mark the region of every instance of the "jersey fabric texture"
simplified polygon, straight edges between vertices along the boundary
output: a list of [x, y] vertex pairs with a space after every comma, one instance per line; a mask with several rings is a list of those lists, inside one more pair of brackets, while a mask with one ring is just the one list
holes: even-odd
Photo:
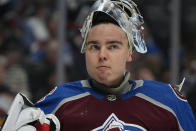
[[191, 108], [186, 100], [171, 85], [159, 82], [153, 81], [140, 80], [136, 81], [129, 81], [131, 87], [129, 91], [125, 94], [120, 95], [106, 94], [100, 93], [92, 88], [88, 80], [84, 80], [80, 81], [72, 82], [58, 86], [53, 90], [46, 96], [41, 100], [34, 105], [40, 108], [47, 114], [52, 113], [56, 115], [60, 122], [61, 126], [61, 131], [91, 131], [89, 130], [98, 131], [112, 131], [114, 130], [121, 131], [125, 130], [138, 131], [196, 131], [196, 122]]

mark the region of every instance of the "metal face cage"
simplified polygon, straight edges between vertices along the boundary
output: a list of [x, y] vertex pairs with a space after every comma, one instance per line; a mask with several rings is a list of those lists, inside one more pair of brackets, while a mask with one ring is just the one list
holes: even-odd
[[[81, 50], [81, 54], [85, 52], [85, 45], [87, 37], [89, 31], [92, 27], [93, 15], [94, 17], [95, 12], [102, 12], [108, 15], [116, 21], [126, 34], [129, 42], [129, 46], [135, 48], [137, 52], [141, 53], [145, 53], [148, 51], [147, 50], [143, 35], [143, 29], [144, 29], [142, 25], [144, 23], [143, 18], [140, 13], [138, 9], [136, 4], [130, 0], [126, 1], [127, 0], [99, 0], [95, 2], [90, 11], [90, 13], [86, 19], [81, 30], [81, 34], [83, 38], [83, 42]], [[131, 49], [130, 51], [132, 52], [132, 48], [129, 49]]]

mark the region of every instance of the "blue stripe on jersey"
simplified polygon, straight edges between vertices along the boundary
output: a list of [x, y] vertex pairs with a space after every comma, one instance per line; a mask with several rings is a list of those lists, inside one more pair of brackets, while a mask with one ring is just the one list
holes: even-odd
[[48, 114], [52, 112], [58, 105], [63, 99], [78, 95], [83, 93], [87, 92], [86, 88], [81, 88], [82, 86], [80, 81], [75, 81], [77, 82], [72, 82], [60, 85], [61, 86], [58, 86], [56, 90], [51, 94], [46, 95], [44, 99], [36, 103], [35, 102], [35, 106], [41, 108], [44, 112], [44, 113]]
[[[188, 103], [189, 102], [183, 101], [176, 96], [171, 87], [167, 84], [159, 82], [153, 81], [146, 81], [145, 79], [143, 86], [139, 88], [136, 89], [134, 93], [142, 93], [147, 96], [167, 106], [172, 109], [175, 113], [182, 127], [185, 131], [196, 131], [196, 122], [193, 115], [192, 110]], [[190, 125], [192, 125], [192, 129], [191, 127]]]
[[63, 84], [57, 87], [55, 91], [52, 93], [50, 93], [43, 98], [43, 100], [39, 101], [36, 104], [35, 102], [35, 106], [41, 108], [44, 112], [44, 113], [48, 114], [53, 112], [56, 108], [60, 102], [66, 98], [68, 98], [81, 94], [88, 92], [97, 98], [100, 99], [104, 98], [104, 95], [101, 94], [94, 91], [89, 87], [83, 87], [80, 80], [75, 82], [71, 82]]

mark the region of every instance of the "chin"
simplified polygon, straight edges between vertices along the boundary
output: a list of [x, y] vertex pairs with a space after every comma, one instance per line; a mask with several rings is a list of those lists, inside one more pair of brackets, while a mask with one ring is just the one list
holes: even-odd
[[105, 78], [101, 79], [95, 80], [102, 84], [106, 85], [107, 86], [112, 86], [114, 82], [111, 81], [106, 78], [104, 79]]
[[106, 77], [95, 77], [95, 80], [100, 83], [106, 85], [108, 82]]
[[114, 85], [112, 84], [116, 81], [112, 80], [112, 79], [109, 74], [103, 73], [98, 73], [96, 76], [95, 74], [93, 78], [93, 75], [92, 78], [96, 80], [98, 82], [107, 86], [109, 86]]

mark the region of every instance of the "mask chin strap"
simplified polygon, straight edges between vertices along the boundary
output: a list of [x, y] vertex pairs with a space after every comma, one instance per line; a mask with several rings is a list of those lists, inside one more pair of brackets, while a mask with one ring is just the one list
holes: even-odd
[[129, 83], [130, 73], [131, 72], [126, 72], [123, 80], [121, 84], [117, 87], [108, 87], [103, 84], [100, 83], [93, 79], [90, 79], [90, 83], [93, 89], [94, 88], [96, 90], [105, 94], [108, 94], [119, 95], [127, 93], [129, 90], [130, 92], [130, 90], [132, 86], [133, 85]]

